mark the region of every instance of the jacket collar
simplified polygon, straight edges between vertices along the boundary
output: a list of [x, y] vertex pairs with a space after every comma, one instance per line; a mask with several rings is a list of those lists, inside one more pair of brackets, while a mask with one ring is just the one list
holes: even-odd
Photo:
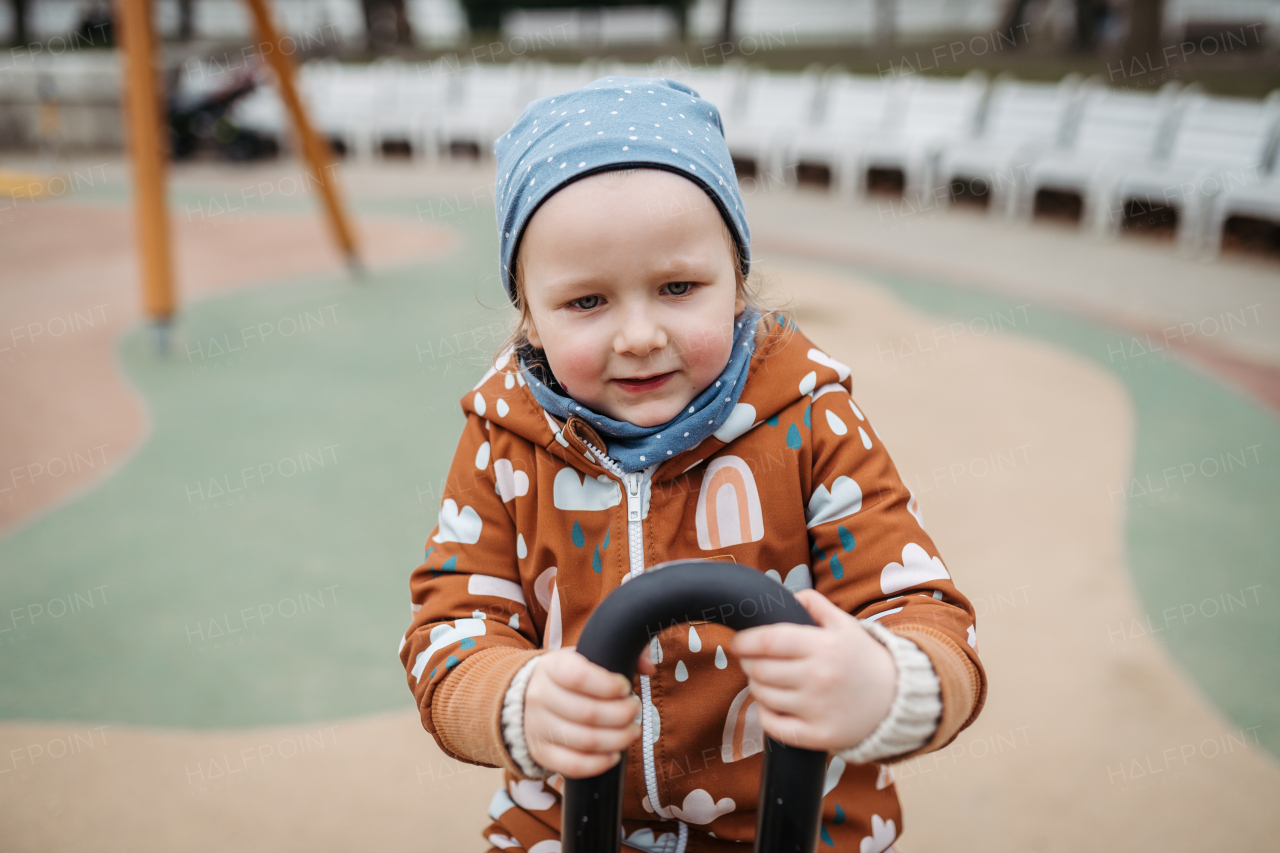
[[[802, 398], [813, 397], [838, 387], [851, 392], [849, 368], [826, 355], [780, 313], [761, 321], [761, 333], [742, 394], [732, 417], [721, 429], [695, 447], [664, 462], [652, 477], [655, 483], [675, 479], [755, 427], [773, 417]], [[588, 442], [603, 450], [605, 443], [587, 421], [575, 416], [562, 423], [548, 415], [526, 386], [511, 349], [498, 355], [493, 366], [461, 401], [464, 412], [476, 414], [532, 442], [581, 471], [596, 475], [606, 472], [587, 446]]]

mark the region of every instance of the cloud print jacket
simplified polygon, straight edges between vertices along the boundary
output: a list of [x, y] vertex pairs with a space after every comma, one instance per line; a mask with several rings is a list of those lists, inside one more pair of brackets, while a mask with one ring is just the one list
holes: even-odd
[[[399, 652], [424, 725], [446, 753], [463, 761], [506, 768], [506, 787], [492, 797], [486, 836], [494, 848], [546, 853], [559, 850], [561, 777], [541, 781], [524, 776], [504, 745], [500, 710], [511, 679], [532, 656], [574, 643], [594, 607], [627, 577], [672, 559], [725, 558], [761, 570], [793, 590], [812, 586], [846, 611], [909, 639], [926, 653], [939, 679], [943, 710], [937, 730], [923, 748], [893, 761], [944, 747], [979, 714], [987, 684], [977, 653], [973, 607], [957, 588], [920, 520], [919, 510], [864, 413], [851, 397], [849, 369], [820, 351], [794, 327], [770, 318], [738, 405], [715, 436], [647, 471], [624, 475], [590, 449], [607, 447], [583, 419], [557, 422], [536, 403], [511, 356], [502, 359], [462, 401], [467, 420], [447, 479], [438, 521], [410, 583], [413, 618]], [[649, 850], [727, 851], [752, 838], [764, 740], [746, 678], [728, 649], [732, 631], [713, 622], [668, 629], [657, 637], [657, 675], [634, 679], [646, 732], [627, 753], [623, 830], [627, 845]], [[885, 851], [902, 829], [900, 806], [887, 765], [852, 764], [832, 756], [826, 775], [821, 850]]]

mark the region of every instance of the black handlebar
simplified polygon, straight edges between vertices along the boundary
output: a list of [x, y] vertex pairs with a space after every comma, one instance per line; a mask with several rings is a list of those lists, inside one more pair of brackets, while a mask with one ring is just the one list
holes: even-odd
[[[684, 560], [664, 564], [634, 578], [609, 594], [591, 615], [575, 646], [589, 661], [633, 679], [639, 655], [654, 636], [671, 626], [698, 621], [713, 621], [737, 630], [774, 623], [814, 624], [804, 608], [785, 587], [755, 569], [724, 562]], [[816, 847], [827, 753], [788, 746], [767, 736], [758, 804], [755, 853], [810, 853]], [[621, 844], [621, 817], [626, 756], [624, 751], [618, 764], [599, 776], [565, 781], [562, 809], [562, 853], [619, 853]]]

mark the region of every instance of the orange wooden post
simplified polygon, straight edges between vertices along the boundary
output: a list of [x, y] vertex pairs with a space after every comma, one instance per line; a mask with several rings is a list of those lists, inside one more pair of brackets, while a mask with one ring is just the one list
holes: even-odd
[[356, 270], [359, 265], [358, 252], [353, 232], [343, 210], [333, 169], [334, 158], [327, 140], [315, 133], [296, 90], [294, 64], [291, 58], [292, 50], [287, 53], [283, 50], [283, 40], [276, 28], [265, 0], [246, 0], [255, 23], [264, 57], [273, 69], [279, 84], [282, 98], [291, 118], [295, 135], [304, 155], [309, 171], [319, 187], [331, 230], [349, 266]]
[[124, 74], [133, 180], [136, 235], [143, 286], [143, 302], [146, 313], [159, 324], [167, 324], [175, 309], [169, 224], [166, 206], [166, 176], [167, 141], [161, 137], [166, 125], [161, 123], [160, 92], [154, 60], [154, 35], [150, 0], [118, 0], [117, 7], [124, 52]]

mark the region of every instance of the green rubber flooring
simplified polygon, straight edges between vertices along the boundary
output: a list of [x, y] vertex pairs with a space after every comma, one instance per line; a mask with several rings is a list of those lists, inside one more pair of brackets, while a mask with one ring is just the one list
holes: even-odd
[[[1223, 712], [1242, 729], [1254, 728], [1262, 746], [1280, 757], [1280, 627], [1275, 598], [1280, 569], [1280, 471], [1274, 454], [1280, 445], [1280, 419], [1260, 402], [1208, 377], [1167, 353], [1150, 353], [1147, 340], [1033, 305], [1016, 330], [1006, 327], [1003, 334], [1023, 334], [1082, 356], [1122, 380], [1132, 397], [1137, 418], [1132, 475], [1126, 483], [1099, 484], [1099, 498], [1127, 504], [1127, 563], [1140, 600], [1140, 621], [1106, 626], [1081, 615], [1082, 633], [1069, 641], [1096, 644], [1104, 631], [1108, 646], [1123, 648], [1127, 643], [1163, 641], [1184, 671]], [[933, 313], [962, 319], [1000, 315], [1022, 319], [1018, 303], [889, 273], [866, 271], [862, 274], [886, 285], [906, 302]]]
[[[184, 306], [168, 359], [156, 357], [150, 330], [140, 327], [121, 339], [118, 360], [149, 408], [152, 433], [115, 476], [0, 540], [0, 719], [96, 721], [158, 726], [217, 727], [297, 723], [413, 706], [395, 650], [409, 618], [407, 579], [434, 520], [462, 418], [456, 400], [476, 382], [509, 317], [498, 282], [492, 213], [442, 219], [460, 232], [460, 250], [442, 259], [368, 276], [355, 286], [345, 276], [311, 277]], [[1257, 728], [1263, 745], [1280, 756], [1280, 626], [1271, 601], [1280, 575], [1280, 468], [1270, 459], [1280, 441], [1280, 420], [1260, 405], [1173, 360], [1115, 359], [1125, 334], [1033, 306], [1033, 321], [1014, 331], [1060, 346], [1114, 372], [1130, 389], [1138, 414], [1134, 482], [1127, 485], [1129, 562], [1145, 613], [1184, 669], [1237, 725]], [[1015, 303], [932, 282], [874, 270], [845, 268], [878, 282], [925, 311], [960, 318], [1012, 311]], [[417, 217], [415, 205], [363, 204], [360, 211]], [[1176, 500], [1159, 497], [1170, 467], [1177, 471]]]

